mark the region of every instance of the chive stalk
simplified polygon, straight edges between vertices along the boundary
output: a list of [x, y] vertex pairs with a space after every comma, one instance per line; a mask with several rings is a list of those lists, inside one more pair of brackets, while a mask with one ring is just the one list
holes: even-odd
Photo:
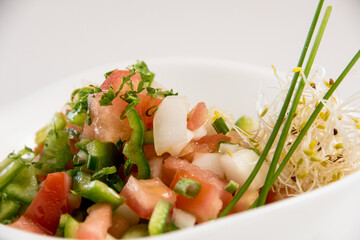
[[[287, 94], [279, 115], [272, 132], [257, 163], [254, 168], [252, 172], [247, 179], [238, 192], [232, 200], [224, 209], [219, 215], [219, 218], [225, 216], [230, 213], [231, 210], [239, 200], [246, 191], [256, 176], [266, 158], [267, 155], [274, 141], [281, 126], [288, 107], [293, 93], [299, 76], [299, 72], [296, 72], [294, 75]], [[325, 0], [319, 0], [319, 2], [314, 16], [306, 39], [298, 62], [297, 67], [302, 67], [307, 51], [319, 17], [324, 1]]]
[[[257, 206], [261, 206], [265, 204], [266, 198], [268, 193], [272, 186], [271, 181], [275, 172], [281, 154], [288, 135], [291, 124], [293, 119], [305, 85], [305, 80], [302, 76], [299, 83], [289, 112], [285, 122], [274, 154], [268, 172], [264, 185], [261, 192]], [[305, 68], [304, 73], [305, 77], [308, 77], [320, 44], [322, 38], [328, 21], [331, 13], [332, 7], [328, 6], [326, 10], [324, 15], [312, 48]]]

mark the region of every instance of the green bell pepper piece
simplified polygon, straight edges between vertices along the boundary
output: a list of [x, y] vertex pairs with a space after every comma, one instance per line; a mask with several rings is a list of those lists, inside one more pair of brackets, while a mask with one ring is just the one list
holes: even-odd
[[119, 157], [119, 152], [117, 148], [114, 143], [108, 142], [99, 142], [101, 141], [94, 140], [86, 145], [86, 151], [88, 154], [87, 164], [87, 168], [94, 171], [98, 171], [106, 167], [108, 167], [115, 166], [118, 161], [116, 161]]
[[86, 198], [96, 203], [108, 203], [112, 205], [114, 210], [126, 201], [122, 196], [118, 195], [115, 191], [104, 183], [98, 180], [91, 181], [91, 175], [83, 171], [79, 171], [74, 178], [74, 190], [79, 193], [82, 197]]
[[137, 179], [146, 179], [150, 178], [150, 167], [144, 154], [143, 149], [145, 127], [143, 122], [140, 116], [134, 108], [127, 110], [126, 115], [129, 121], [130, 126], [133, 130], [131, 134], [130, 138], [125, 144], [123, 150], [123, 154], [132, 162], [137, 165], [138, 170]]
[[26, 204], [30, 204], [35, 197], [38, 191], [38, 185], [37, 178], [35, 172], [35, 170], [33, 166], [30, 166], [26, 167], [14, 178], [12, 180], [3, 191], [3, 192], [7, 194], [7, 196], [20, 202]]
[[8, 220], [15, 216], [17, 213], [20, 207], [20, 204], [17, 202], [9, 199], [5, 199], [3, 196], [0, 203], [0, 221]]

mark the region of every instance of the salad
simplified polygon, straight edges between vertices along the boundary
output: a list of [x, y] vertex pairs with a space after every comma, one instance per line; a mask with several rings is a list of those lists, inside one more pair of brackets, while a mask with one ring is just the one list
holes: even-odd
[[243, 116], [236, 120], [229, 112], [199, 102], [191, 108], [188, 99], [175, 91], [165, 89], [155, 81], [155, 75], [142, 60], [123, 70], [113, 70], [104, 74], [106, 80], [99, 86], [91, 85], [74, 90], [69, 101], [60, 111], [55, 113], [51, 121], [36, 133], [34, 149], [27, 147], [17, 152], [10, 153], [0, 164], [0, 220], [2, 224], [34, 233], [77, 239], [99, 239], [132, 238], [157, 235], [193, 226], [303, 193], [339, 180], [360, 167], [359, 145], [360, 123], [360, 110], [357, 106], [358, 94], [344, 102], [331, 95], [360, 57], [360, 50], [337, 79], [325, 79], [325, 69], [312, 65], [332, 8], [327, 8], [310, 52], [306, 66], [302, 66], [323, 4], [320, 0], [298, 64], [289, 74], [283, 75], [274, 70], [275, 75], [279, 81], [279, 94], [270, 105], [261, 98], [258, 104], [258, 119]]

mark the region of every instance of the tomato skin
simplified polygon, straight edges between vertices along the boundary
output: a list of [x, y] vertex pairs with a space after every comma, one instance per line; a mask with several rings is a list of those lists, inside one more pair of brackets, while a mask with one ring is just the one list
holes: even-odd
[[70, 211], [68, 200], [68, 195], [70, 191], [71, 187], [71, 177], [64, 172], [59, 172], [57, 173], [52, 173], [48, 175], [43, 185], [23, 216], [23, 217], [32, 222], [40, 227], [50, 235], [54, 235], [57, 229], [61, 215]]
[[102, 204], [98, 203], [93, 205], [87, 210], [89, 214], [86, 218], [84, 222], [80, 224], [79, 228], [76, 234], [77, 239], [95, 239], [99, 240], [101, 239], [105, 239], [107, 234], [108, 229], [111, 227], [112, 221], [112, 206], [108, 204]]
[[208, 111], [206, 106], [204, 102], [199, 102], [190, 113], [188, 119], [187, 128], [192, 131], [196, 130], [202, 126], [204, 124], [205, 124], [208, 118]]
[[161, 182], [162, 181], [158, 178], [143, 180], [138, 180], [132, 176], [130, 177], [120, 194], [126, 198], [126, 202], [129, 207], [141, 218], [150, 219], [152, 213], [158, 201], [162, 199], [170, 202], [173, 206], [176, 200], [176, 196], [174, 192]]

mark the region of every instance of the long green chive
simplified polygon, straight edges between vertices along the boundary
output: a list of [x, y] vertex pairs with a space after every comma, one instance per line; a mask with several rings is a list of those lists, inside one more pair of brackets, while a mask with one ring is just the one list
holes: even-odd
[[150, 219], [148, 227], [149, 233], [151, 236], [161, 234], [165, 232], [165, 230], [170, 210], [171, 207], [171, 203], [167, 201], [163, 200], [159, 200], [156, 205]]
[[[261, 192], [257, 206], [261, 206], [265, 204], [266, 198], [268, 193], [272, 186], [271, 181], [276, 169], [281, 154], [288, 135], [291, 124], [293, 119], [305, 85], [304, 77], [302, 77], [299, 83], [291, 106], [283, 128], [272, 160], [269, 169], [264, 185]], [[307, 78], [312, 66], [323, 35], [328, 21], [331, 13], [332, 7], [328, 6], [324, 15], [311, 51], [304, 72], [305, 77]]]
[[197, 181], [192, 179], [186, 178], [181, 178], [176, 184], [174, 188], [174, 191], [182, 196], [186, 197], [191, 199], [196, 197], [200, 191], [201, 189], [201, 184]]
[[225, 134], [230, 131], [229, 130], [229, 129], [226, 124], [223, 118], [222, 117], [218, 117], [213, 123], [214, 124], [212, 124], [218, 134], [219, 133]]
[[[299, 72], [296, 72], [294, 75], [286, 97], [283, 105], [273, 130], [269, 138], [259, 159], [252, 172], [238, 192], [232, 200], [224, 209], [219, 215], [219, 218], [225, 216], [230, 213], [231, 210], [239, 200], [246, 191], [257, 174], [266, 158], [267, 155], [274, 141], [281, 126], [288, 107], [294, 90], [299, 76]], [[306, 54], [308, 48], [318, 20], [322, 7], [324, 0], [320, 0], [317, 7], [316, 11], [311, 24], [301, 55], [299, 59], [297, 67], [302, 67]]]
[[[324, 106], [322, 102], [320, 102], [309, 118], [307, 122], [292, 145], [283, 160], [279, 167], [275, 173], [272, 179], [271, 185], [273, 185], [279, 176], [294, 152], [302, 140]], [[333, 93], [343, 80], [358, 60], [360, 57], [360, 49], [355, 55], [347, 66], [338, 78], [327, 92], [323, 98], [324, 100], [328, 100]]]

